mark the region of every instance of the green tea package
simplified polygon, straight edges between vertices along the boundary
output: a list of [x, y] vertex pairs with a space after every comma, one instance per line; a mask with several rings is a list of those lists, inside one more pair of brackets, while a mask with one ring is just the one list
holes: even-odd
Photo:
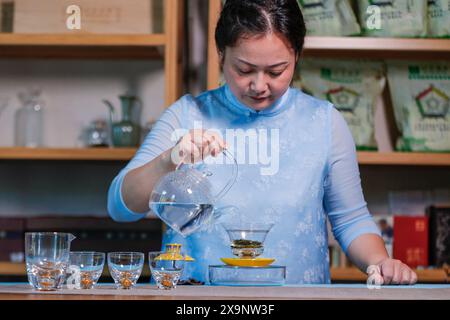
[[402, 135], [397, 144], [397, 149], [403, 151], [450, 152], [450, 62], [411, 62], [389, 61], [388, 66], [388, 81], [390, 89], [396, 122]]
[[450, 0], [428, 0], [428, 35], [431, 37], [450, 37]]
[[359, 18], [364, 35], [378, 37], [425, 37], [427, 34], [427, 0], [358, 0]]
[[298, 76], [294, 82], [294, 86], [301, 87], [304, 91], [318, 98], [329, 100], [341, 113], [345, 119], [351, 131], [356, 145], [359, 150], [377, 150], [377, 145], [375, 140], [374, 117], [377, 103], [381, 97], [386, 82], [383, 70], [383, 64], [378, 62], [354, 61], [314, 60], [307, 60], [305, 59], [300, 66], [298, 72]]
[[360, 34], [360, 28], [355, 15], [349, 2], [349, 0], [297, 0], [302, 10], [307, 30], [307, 35], [318, 36], [341, 36], [356, 35]]

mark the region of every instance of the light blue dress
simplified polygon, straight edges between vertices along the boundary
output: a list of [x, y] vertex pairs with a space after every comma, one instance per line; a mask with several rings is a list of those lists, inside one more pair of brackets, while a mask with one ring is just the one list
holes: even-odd
[[[240, 103], [226, 84], [218, 89], [205, 92], [197, 97], [185, 95], [165, 111], [134, 157], [112, 182], [108, 196], [108, 212], [115, 221], [137, 221], [145, 215], [129, 211], [122, 198], [121, 187], [125, 174], [132, 169], [142, 166], [173, 146], [182, 134], [178, 129], [192, 129], [200, 123], [203, 129], [219, 129], [225, 139], [229, 132], [243, 132], [248, 134], [244, 144], [227, 140], [229, 149], [239, 161], [239, 172], [236, 183], [215, 206], [236, 205], [242, 220], [275, 224], [265, 240], [264, 257], [276, 258], [276, 265], [286, 265], [286, 284], [311, 284], [330, 283], [328, 241], [326, 221], [328, 216], [335, 237], [345, 252], [353, 240], [362, 234], [371, 233], [381, 235], [368, 210], [362, 192], [354, 142], [344, 119], [330, 103], [310, 96], [297, 89], [289, 88], [279, 100], [267, 109], [257, 112]], [[228, 235], [219, 223], [184, 238], [168, 228], [162, 243], [179, 242], [197, 262], [188, 265], [184, 273], [184, 277], [208, 282], [208, 265], [222, 264], [220, 257], [232, 257]], [[229, 178], [230, 166], [210, 163], [209, 167], [218, 185], [213, 186], [216, 193]], [[237, 218], [224, 215], [222, 222]]]

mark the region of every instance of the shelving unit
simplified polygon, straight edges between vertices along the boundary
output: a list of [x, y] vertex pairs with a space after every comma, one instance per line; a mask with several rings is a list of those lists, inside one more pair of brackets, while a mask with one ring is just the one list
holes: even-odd
[[[169, 106], [182, 95], [182, 52], [183, 2], [176, 0], [164, 0], [164, 27], [165, 33], [161, 34], [136, 35], [72, 34], [28, 34], [0, 33], [0, 58], [18, 58], [77, 59], [160, 59], [164, 60], [165, 86], [165, 107]], [[121, 160], [130, 160], [136, 149], [65, 149], [57, 148], [53, 149], [43, 148], [32, 149], [28, 148], [0, 148], [0, 160]]]
[[[345, 59], [397, 59], [420, 60], [450, 60], [450, 39], [419, 39], [352, 37], [317, 37], [307, 36], [305, 42], [302, 57]], [[358, 152], [358, 160], [359, 164], [366, 167], [381, 166], [399, 166], [413, 168], [419, 166], [423, 167], [450, 168], [450, 153], [423, 153], [401, 152]], [[217, 88], [220, 80], [219, 60], [214, 39], [215, 27], [222, 5], [222, 0], [209, 0], [209, 29], [207, 86], [209, 90]], [[331, 268], [331, 278], [335, 281], [365, 281], [367, 276], [356, 268]], [[435, 270], [416, 270], [420, 282], [448, 282], [447, 270], [437, 269]]]
[[[450, 59], [450, 40], [446, 39], [424, 39], [380, 38], [358, 37], [324, 37], [310, 36], [305, 39], [303, 57], [344, 58], [348, 58], [363, 57], [369, 59], [403, 59], [414, 60], [421, 59], [446, 60]], [[220, 75], [219, 62], [214, 40], [215, 24], [221, 11], [221, 0], [209, 0], [209, 22], [208, 67], [208, 89], [213, 89], [218, 86]]]
[[[159, 34], [73, 34], [28, 34], [0, 33], [0, 59], [74, 59], [123, 60], [144, 60], [157, 59], [163, 61], [165, 80], [164, 104], [167, 108], [183, 94], [182, 62], [184, 15], [184, 1], [174, 0], [162, 0], [164, 7], [163, 28], [164, 32]], [[40, 148], [0, 147], [0, 162], [15, 162], [24, 160], [55, 161], [76, 161], [80, 163], [92, 161], [129, 161], [136, 152], [136, 148]], [[11, 275], [25, 275], [25, 265], [0, 262], [0, 276]], [[69, 166], [79, 166], [75, 162]], [[63, 213], [64, 208], [60, 208]]]
[[0, 34], [0, 58], [42, 58], [81, 59], [85, 58], [112, 59], [163, 59], [165, 71], [165, 105], [168, 106], [177, 100], [182, 95], [182, 53], [183, 1], [173, 0], [164, 0], [164, 34], [132, 35], [113, 34], [109, 35], [99, 34], [8, 34]]

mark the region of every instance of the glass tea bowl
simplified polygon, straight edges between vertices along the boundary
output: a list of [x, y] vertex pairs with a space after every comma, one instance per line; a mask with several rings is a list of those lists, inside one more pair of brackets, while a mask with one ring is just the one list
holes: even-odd
[[186, 262], [191, 262], [195, 261], [193, 258], [185, 254], [181, 250], [181, 244], [175, 243], [166, 244], [166, 251], [149, 252], [149, 264], [152, 276], [155, 281], [158, 288], [161, 289], [168, 290], [176, 288], [177, 284], [181, 277], [185, 263]]
[[264, 251], [264, 242], [267, 235], [273, 226], [273, 224], [255, 223], [240, 223], [234, 224], [222, 224], [229, 236], [231, 244], [232, 253], [239, 258], [247, 258], [252, 259], [261, 255]]
[[176, 288], [177, 284], [181, 277], [185, 262], [184, 260], [168, 260], [160, 258], [167, 253], [160, 251], [156, 252], [149, 252], [149, 264], [152, 276], [158, 288], [161, 289], [168, 290]]
[[[70, 268], [74, 268], [78, 271], [80, 276], [78, 285], [80, 289], [90, 289], [94, 288], [98, 281], [103, 271], [105, 260], [105, 253], [101, 252], [92, 252], [74, 251], [70, 253]], [[68, 286], [70, 277], [67, 281], [68, 281]]]
[[109, 252], [108, 255], [108, 267], [111, 275], [118, 289], [130, 289], [135, 286], [141, 274], [143, 268], [144, 262], [144, 253], [138, 252]]

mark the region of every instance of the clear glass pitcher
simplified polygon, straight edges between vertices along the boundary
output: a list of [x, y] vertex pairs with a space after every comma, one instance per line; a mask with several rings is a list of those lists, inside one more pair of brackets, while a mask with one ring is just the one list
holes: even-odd
[[209, 225], [218, 220], [221, 215], [225, 213], [236, 212], [237, 208], [233, 206], [227, 206], [219, 208], [214, 207], [214, 204], [226, 194], [236, 181], [238, 170], [238, 166], [236, 160], [229, 151], [224, 150], [222, 154], [233, 161], [232, 171], [230, 178], [220, 192], [216, 195], [212, 195], [211, 191], [212, 189], [211, 179], [213, 174], [207, 170], [201, 171], [192, 164], [181, 164], [177, 166], [176, 170], [169, 173], [164, 176], [158, 181], [153, 190], [150, 197], [149, 206], [158, 217], [174, 230], [184, 237], [189, 235], [201, 228]]
[[65, 280], [66, 274], [66, 270], [69, 264], [70, 254], [70, 244], [76, 237], [68, 233], [46, 232], [39, 232], [35, 233], [25, 233], [25, 246], [26, 262], [28, 278], [29, 283], [37, 290], [47, 291], [60, 289]]

